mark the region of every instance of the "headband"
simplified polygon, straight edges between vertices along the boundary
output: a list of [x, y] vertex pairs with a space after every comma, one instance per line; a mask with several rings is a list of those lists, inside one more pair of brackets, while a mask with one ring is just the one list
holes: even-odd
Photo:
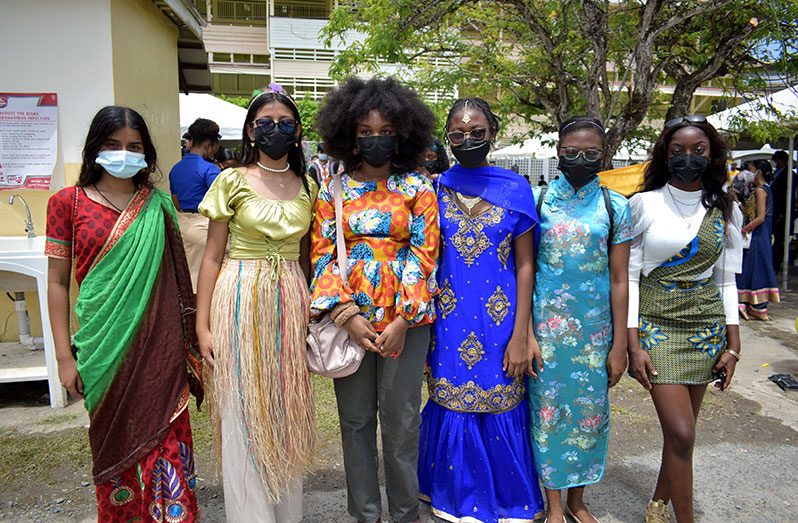
[[286, 98], [297, 112], [300, 113], [298, 106], [291, 96], [289, 95], [279, 83], [274, 82], [262, 89], [256, 89], [253, 93], [253, 97], [248, 105], [248, 109], [252, 106], [257, 99], [266, 94], [279, 94]]
[[602, 132], [602, 134], [605, 133], [605, 128], [600, 124], [590, 119], [584, 118], [586, 119], [577, 119], [567, 124], [559, 130], [560, 136], [568, 128], [576, 124], [581, 123], [586, 123], [594, 126]]

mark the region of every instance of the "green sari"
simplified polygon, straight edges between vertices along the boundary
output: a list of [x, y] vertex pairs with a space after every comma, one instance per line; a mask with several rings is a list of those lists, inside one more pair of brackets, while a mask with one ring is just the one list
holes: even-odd
[[194, 298], [185, 255], [177, 225], [177, 217], [170, 197], [160, 190], [143, 188], [134, 197], [119, 219], [81, 286], [75, 310], [80, 326], [73, 340], [78, 349], [77, 366], [84, 385], [85, 404], [91, 419], [89, 433], [94, 461], [94, 481], [99, 484], [136, 463], [157, 446], [172, 421], [187, 405], [189, 388], [201, 403], [201, 364], [194, 327]]

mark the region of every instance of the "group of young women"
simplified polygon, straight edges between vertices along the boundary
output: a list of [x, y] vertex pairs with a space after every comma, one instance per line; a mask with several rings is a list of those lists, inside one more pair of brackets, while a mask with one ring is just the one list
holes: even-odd
[[[100, 521], [196, 521], [199, 517], [187, 406], [189, 385], [200, 400], [204, 378], [222, 470], [227, 521], [295, 522], [302, 519], [302, 477], [313, 464], [315, 428], [305, 342], [309, 319], [326, 314], [367, 352], [356, 373], [334, 381], [342, 438], [349, 513], [361, 522], [381, 521], [377, 427], [380, 423], [388, 509], [393, 522], [419, 521], [419, 497], [443, 520], [485, 522], [534, 521], [545, 509], [538, 482], [545, 486], [548, 522], [596, 522], [583, 500], [585, 486], [598, 482], [605, 472], [610, 420], [608, 392], [627, 368], [651, 392], [664, 434], [663, 462], [647, 521], [667, 521], [670, 500], [679, 522], [692, 522], [692, 454], [697, 416], [708, 382], [727, 388], [740, 355], [735, 274], [740, 271], [741, 239], [738, 212], [724, 191], [726, 144], [703, 118], [691, 116], [668, 121], [657, 143], [640, 192], [629, 201], [598, 184], [604, 154], [604, 128], [596, 118], [574, 117], [559, 127], [559, 178], [535, 192], [520, 175], [488, 164], [486, 157], [499, 132], [499, 119], [483, 99], [459, 99], [447, 114], [446, 139], [458, 163], [436, 178], [418, 172], [432, 166], [434, 116], [416, 94], [393, 79], [351, 79], [329, 93], [315, 124], [330, 152], [344, 167], [317, 183], [306, 174], [299, 109], [290, 97], [277, 89], [252, 98], [244, 125], [241, 166], [221, 171], [197, 209], [211, 221], [197, 286], [195, 327], [194, 298], [171, 200], [149, 180], [157, 159], [143, 119], [132, 109], [110, 106], [99, 111], [89, 131], [79, 183], [53, 195], [48, 210], [49, 300], [62, 382], [74, 396], [86, 395]], [[78, 286], [76, 353], [70, 351], [69, 280], [74, 265]], [[337, 266], [338, 230], [343, 232], [349, 266]], [[429, 401], [420, 413], [423, 375], [429, 388]]]

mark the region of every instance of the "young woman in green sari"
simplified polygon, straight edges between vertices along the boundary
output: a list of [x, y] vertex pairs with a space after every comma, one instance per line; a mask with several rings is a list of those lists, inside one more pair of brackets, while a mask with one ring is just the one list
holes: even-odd
[[[169, 195], [153, 187], [149, 177], [156, 164], [156, 152], [143, 118], [131, 108], [108, 106], [100, 110], [92, 121], [83, 151], [83, 161], [77, 186], [66, 187], [51, 197], [47, 211], [48, 301], [61, 382], [74, 398], [83, 398], [90, 417], [89, 437], [93, 456], [93, 473], [98, 503], [98, 521], [148, 521], [196, 522], [199, 512], [194, 490], [196, 482], [188, 409], [189, 391], [201, 402], [201, 367], [193, 324], [193, 294], [186, 259], [176, 221], [176, 213]], [[69, 289], [73, 267], [79, 290], [75, 312], [80, 326], [70, 344]]]

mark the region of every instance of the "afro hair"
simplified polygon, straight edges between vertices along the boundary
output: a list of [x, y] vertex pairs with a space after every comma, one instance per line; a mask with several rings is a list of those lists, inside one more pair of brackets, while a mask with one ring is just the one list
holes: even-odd
[[393, 165], [403, 172], [413, 171], [417, 168], [419, 156], [432, 140], [431, 133], [434, 127], [435, 118], [432, 112], [420, 99], [416, 93], [393, 78], [376, 78], [365, 80], [353, 77], [329, 93], [317, 114], [316, 127], [331, 155], [336, 158], [343, 161], [347, 170], [353, 170], [362, 160], [354, 151], [356, 147], [356, 127], [372, 110], [376, 110], [393, 124], [398, 140], [398, 151], [392, 159]]

